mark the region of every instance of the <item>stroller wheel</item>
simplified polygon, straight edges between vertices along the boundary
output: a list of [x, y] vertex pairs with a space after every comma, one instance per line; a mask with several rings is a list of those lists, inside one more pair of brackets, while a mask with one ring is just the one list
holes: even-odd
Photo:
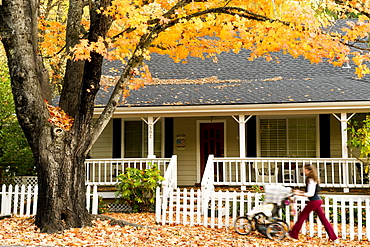
[[272, 223], [268, 225], [266, 229], [266, 235], [269, 239], [274, 240], [281, 240], [285, 238], [286, 232], [285, 227], [278, 223]]
[[288, 224], [284, 220], [278, 219], [274, 219], [274, 223], [277, 223], [283, 226], [286, 232], [289, 232], [290, 229]]
[[237, 233], [241, 235], [247, 235], [251, 232], [252, 228], [252, 225], [250, 221], [247, 217], [243, 216], [241, 216], [237, 218], [234, 223], [234, 228]]

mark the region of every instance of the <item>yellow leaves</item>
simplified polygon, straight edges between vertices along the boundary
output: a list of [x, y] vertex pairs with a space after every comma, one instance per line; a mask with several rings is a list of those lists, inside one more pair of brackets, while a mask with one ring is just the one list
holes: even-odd
[[84, 39], [80, 41], [80, 43], [75, 46], [72, 51], [74, 55], [76, 61], [77, 60], [90, 60], [90, 53], [92, 50], [87, 39]]
[[370, 74], [370, 70], [367, 66], [366, 64], [361, 64], [356, 67], [356, 72], [355, 72], [358, 77], [361, 78], [365, 76], [366, 74]]
[[90, 53], [93, 52], [99, 53], [109, 59], [110, 58], [106, 44], [112, 43], [111, 42], [110, 38], [103, 39], [102, 37], [99, 37], [97, 42], [95, 42], [89, 43], [87, 39], [82, 39], [79, 44], [78, 44], [72, 49], [71, 50], [73, 54], [74, 59], [77, 60], [90, 60]]

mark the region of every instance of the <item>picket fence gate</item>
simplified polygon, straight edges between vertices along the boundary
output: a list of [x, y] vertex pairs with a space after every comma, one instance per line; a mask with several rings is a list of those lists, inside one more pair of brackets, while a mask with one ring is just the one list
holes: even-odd
[[[1, 206], [0, 211], [1, 215], [16, 215], [25, 216], [36, 215], [37, 209], [38, 185], [14, 185], [3, 185], [0, 194]], [[87, 185], [86, 196], [86, 200], [87, 204], [86, 206], [87, 210], [93, 214], [98, 214], [98, 200], [97, 185], [93, 186]]]
[[[203, 194], [201, 189], [196, 190], [192, 189], [182, 189], [178, 188], [170, 191], [164, 191], [160, 188], [157, 188], [156, 197], [156, 222], [163, 225], [167, 224], [200, 225], [213, 228], [233, 227], [233, 223], [238, 216], [243, 215], [254, 207], [263, 203], [263, 194], [259, 193], [247, 192], [213, 191], [208, 198], [203, 198]], [[353, 240], [356, 239], [370, 241], [370, 197], [366, 198], [347, 197], [330, 195], [322, 195], [324, 201], [323, 206], [326, 216], [332, 224], [335, 231], [340, 238]], [[296, 221], [299, 213], [305, 206], [307, 198], [297, 196], [295, 204], [288, 205], [279, 212], [281, 218], [287, 222], [289, 226]], [[326, 231], [320, 221], [315, 214], [311, 213], [309, 219], [304, 224], [302, 228], [302, 233], [310, 236], [327, 237]], [[292, 205], [298, 214], [292, 215], [290, 209]]]

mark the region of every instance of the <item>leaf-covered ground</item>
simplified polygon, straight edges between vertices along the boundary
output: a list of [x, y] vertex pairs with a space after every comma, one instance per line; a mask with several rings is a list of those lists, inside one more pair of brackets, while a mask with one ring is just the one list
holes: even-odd
[[369, 246], [369, 241], [357, 241], [341, 240], [340, 244], [335, 245], [326, 238], [313, 238], [301, 235], [298, 242], [287, 239], [280, 241], [271, 241], [256, 231], [247, 236], [238, 235], [232, 228], [228, 229], [213, 229], [200, 226], [181, 226], [183, 225], [164, 226], [155, 224], [155, 215], [152, 213], [141, 213], [139, 214], [109, 214], [110, 217], [147, 226], [139, 229], [131, 227], [110, 226], [109, 221], [98, 220], [94, 221], [93, 227], [71, 229], [58, 234], [50, 234], [40, 233], [33, 223], [34, 221], [32, 217], [15, 217], [4, 219], [0, 221], [0, 245], [18, 245], [41, 246], [180, 246], [184, 247], [189, 246], [252, 246], [315, 246]]

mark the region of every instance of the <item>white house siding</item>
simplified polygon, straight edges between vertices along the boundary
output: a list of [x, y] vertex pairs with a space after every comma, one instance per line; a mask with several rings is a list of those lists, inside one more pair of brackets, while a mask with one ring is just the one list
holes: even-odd
[[[227, 148], [225, 155], [225, 157], [239, 157], [240, 154], [239, 149], [239, 125], [232, 117], [228, 117], [227, 119], [226, 117], [226, 124], [227, 128], [226, 132]], [[239, 117], [237, 116], [236, 116], [237, 118]]]
[[90, 152], [91, 158], [97, 159], [112, 158], [112, 153], [113, 139], [112, 141], [113, 133], [113, 123], [111, 119], [110, 121], [106, 127], [93, 146]]
[[[176, 154], [178, 158], [178, 186], [191, 186], [200, 181], [196, 174], [199, 172], [199, 162], [198, 151], [199, 153], [197, 142], [199, 139], [197, 135], [198, 122], [211, 123], [211, 117], [197, 118], [192, 118], [174, 118], [174, 137], [175, 141], [174, 146], [174, 154]], [[239, 129], [238, 124], [232, 117], [228, 117], [212, 117], [212, 122], [222, 122], [226, 125], [225, 136], [225, 156], [232, 157], [239, 157], [239, 141], [238, 137]], [[177, 136], [185, 136], [186, 144], [185, 149], [179, 150], [176, 146], [176, 140]]]
[[[196, 144], [196, 122], [197, 118], [174, 118], [174, 152], [177, 156], [177, 162], [178, 166], [177, 170], [178, 178], [178, 186], [189, 185], [194, 185], [197, 179], [197, 167]], [[178, 149], [176, 146], [176, 138], [181, 136], [185, 138], [185, 148]]]

